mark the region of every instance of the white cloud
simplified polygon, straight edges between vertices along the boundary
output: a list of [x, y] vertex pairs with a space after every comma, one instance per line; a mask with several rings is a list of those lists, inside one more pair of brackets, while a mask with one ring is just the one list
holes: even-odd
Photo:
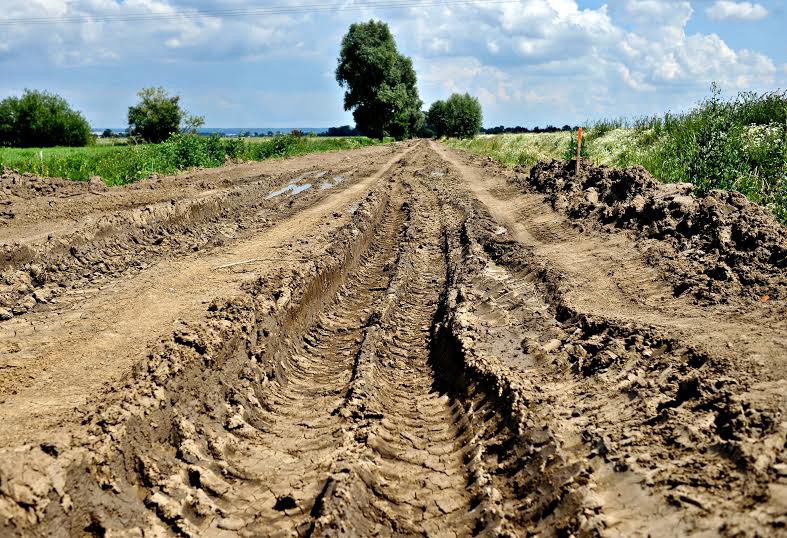
[[[598, 116], [650, 112], [686, 107], [706, 91], [712, 81], [718, 81], [727, 93], [749, 88], [764, 89], [787, 81], [786, 68], [759, 52], [733, 48], [715, 33], [686, 33], [693, 14], [692, 3], [685, 0], [618, 0], [597, 8], [584, 8], [575, 0], [516, 0], [504, 3], [486, 1], [380, 12], [368, 10], [233, 17], [210, 15], [211, 10], [256, 9], [260, 5], [252, 0], [5, 0], [0, 19], [51, 16], [84, 17], [85, 22], [44, 26], [20, 25], [0, 27], [0, 60], [13, 74], [14, 62], [42, 64], [56, 69], [63, 66], [149, 64], [192, 65], [211, 62], [232, 65], [284, 58], [286, 66], [245, 77], [262, 90], [278, 79], [295, 93], [320, 85], [329, 101], [313, 105], [340, 109], [340, 91], [331, 80], [341, 37], [351, 22], [383, 17], [389, 23], [401, 50], [414, 58], [421, 94], [427, 103], [456, 91], [476, 93], [484, 102], [486, 118], [495, 123], [524, 123], [529, 118], [554, 117], [545, 121], [563, 122]], [[722, 6], [729, 17], [753, 17], [764, 7], [746, 2], [715, 2], [709, 11]], [[130, 13], [149, 15], [145, 22], [98, 20], [99, 15], [126, 15]], [[7, 85], [24, 86], [26, 81], [11, 79]], [[289, 101], [282, 89], [278, 94], [284, 107]], [[292, 6], [310, 4], [305, 0], [289, 0]], [[345, 0], [345, 6], [357, 6], [361, 0]], [[166, 16], [155, 20], [151, 14]]]
[[711, 19], [718, 20], [730, 19], [746, 21], [753, 21], [762, 19], [768, 16], [768, 10], [762, 5], [758, 3], [729, 1], [730, 0], [717, 0], [714, 4], [706, 9], [706, 13]]

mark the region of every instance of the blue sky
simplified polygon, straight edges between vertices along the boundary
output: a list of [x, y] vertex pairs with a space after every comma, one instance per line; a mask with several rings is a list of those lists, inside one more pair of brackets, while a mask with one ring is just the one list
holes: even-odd
[[[351, 114], [342, 110], [342, 93], [333, 76], [340, 40], [350, 23], [375, 17], [389, 22], [401, 51], [414, 59], [424, 106], [455, 91], [468, 91], [482, 100], [485, 125], [559, 125], [606, 117], [629, 116], [684, 110], [706, 95], [711, 82], [717, 81], [728, 96], [740, 90], [764, 91], [787, 88], [787, 8], [783, 1], [678, 0], [386, 0], [409, 6], [398, 10], [369, 6], [382, 0], [268, 0], [11, 0], [4, 0], [0, 20], [0, 97], [22, 93], [23, 88], [44, 89], [64, 95], [95, 126], [125, 126], [127, 107], [135, 102], [136, 91], [143, 86], [162, 86], [179, 95], [188, 111], [205, 116], [209, 127], [323, 127], [352, 123]], [[216, 15], [216, 11], [270, 8], [287, 8], [289, 13], [234, 16]], [[30, 18], [51, 17], [48, 25], [30, 22]]]

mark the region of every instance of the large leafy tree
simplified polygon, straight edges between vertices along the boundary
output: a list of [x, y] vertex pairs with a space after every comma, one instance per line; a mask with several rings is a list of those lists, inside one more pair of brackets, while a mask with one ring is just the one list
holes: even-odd
[[401, 139], [412, 136], [423, 124], [423, 115], [420, 110], [422, 104], [417, 89], [417, 80], [411, 59], [400, 54], [387, 24], [372, 20], [367, 23], [352, 24], [343, 39], [336, 74], [340, 86], [345, 87], [344, 110], [352, 110], [357, 128], [366, 135], [378, 138], [388, 135]]
[[466, 93], [462, 94], [454, 93], [445, 101], [438, 100], [432, 104], [427, 114], [427, 123], [437, 136], [444, 136], [470, 138], [479, 133], [482, 121], [482, 110], [478, 99]]
[[21, 97], [9, 97], [0, 102], [0, 146], [21, 147], [84, 146], [92, 142], [90, 126], [81, 113], [74, 111], [62, 97], [46, 92], [26, 90]]
[[182, 122], [185, 128], [195, 130], [204, 123], [204, 118], [197, 116], [190, 116], [180, 107], [180, 96], [169, 96], [163, 87], [150, 87], [141, 89], [138, 93], [141, 102], [128, 108], [128, 116], [129, 134], [149, 142], [156, 143], [164, 141], [174, 133], [179, 132]]

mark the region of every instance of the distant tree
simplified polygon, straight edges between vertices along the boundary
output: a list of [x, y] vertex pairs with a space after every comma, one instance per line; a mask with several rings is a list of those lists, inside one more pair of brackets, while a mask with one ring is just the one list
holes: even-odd
[[46, 92], [25, 90], [21, 98], [9, 97], [0, 102], [0, 146], [21, 147], [84, 146], [93, 141], [89, 124], [79, 112], [72, 110], [68, 103], [60, 96]]
[[420, 110], [421, 104], [416, 84], [417, 80], [411, 59], [400, 54], [387, 24], [372, 20], [367, 23], [352, 24], [343, 39], [336, 71], [336, 81], [345, 88], [344, 105], [345, 110], [352, 110], [358, 130], [371, 137], [379, 138], [388, 135], [401, 139], [412, 136], [424, 120]]
[[448, 110], [445, 101], [439, 100], [431, 104], [426, 116], [426, 124], [433, 132], [436, 137], [447, 136], [449, 128]]
[[318, 136], [342, 137], [349, 136], [358, 136], [362, 133], [355, 128], [351, 127], [348, 125], [337, 127], [329, 127], [325, 132], [321, 132]]
[[450, 123], [449, 128], [449, 136], [465, 138], [471, 138], [479, 133], [482, 121], [482, 111], [480, 103], [477, 98], [471, 96], [467, 93], [463, 94], [454, 93], [447, 99], [446, 104]]
[[445, 101], [434, 101], [427, 114], [427, 125], [435, 132], [436, 136], [444, 136], [468, 138], [480, 133], [482, 120], [482, 111], [478, 99], [467, 94], [460, 94], [454, 93]]
[[114, 134], [112, 130], [107, 128], [107, 129], [104, 130], [101, 135], [101, 138], [106, 139], [111, 138], [115, 135]]
[[169, 96], [163, 87], [150, 87], [141, 89], [138, 93], [141, 102], [128, 108], [128, 122], [130, 135], [138, 137], [146, 141], [154, 143], [162, 142], [179, 130], [182, 122], [186, 131], [195, 132], [200, 126], [204, 125], [204, 117], [189, 115], [180, 107], [180, 96]]

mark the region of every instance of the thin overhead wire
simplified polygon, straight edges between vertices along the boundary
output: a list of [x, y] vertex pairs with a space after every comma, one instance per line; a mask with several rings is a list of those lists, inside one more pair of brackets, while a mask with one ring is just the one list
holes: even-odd
[[206, 17], [218, 18], [231, 17], [245, 17], [279, 15], [356, 11], [372, 9], [405, 9], [410, 8], [471, 5], [480, 6], [515, 3], [520, 0], [375, 0], [366, 2], [349, 4], [342, 2], [328, 4], [322, 3], [295, 5], [275, 5], [266, 7], [204, 10], [174, 11], [163, 13], [143, 13], [89, 14], [73, 16], [27, 17], [0, 19], [0, 26], [29, 25], [74, 24], [93, 22], [137, 22], [182, 19], [194, 19]]

